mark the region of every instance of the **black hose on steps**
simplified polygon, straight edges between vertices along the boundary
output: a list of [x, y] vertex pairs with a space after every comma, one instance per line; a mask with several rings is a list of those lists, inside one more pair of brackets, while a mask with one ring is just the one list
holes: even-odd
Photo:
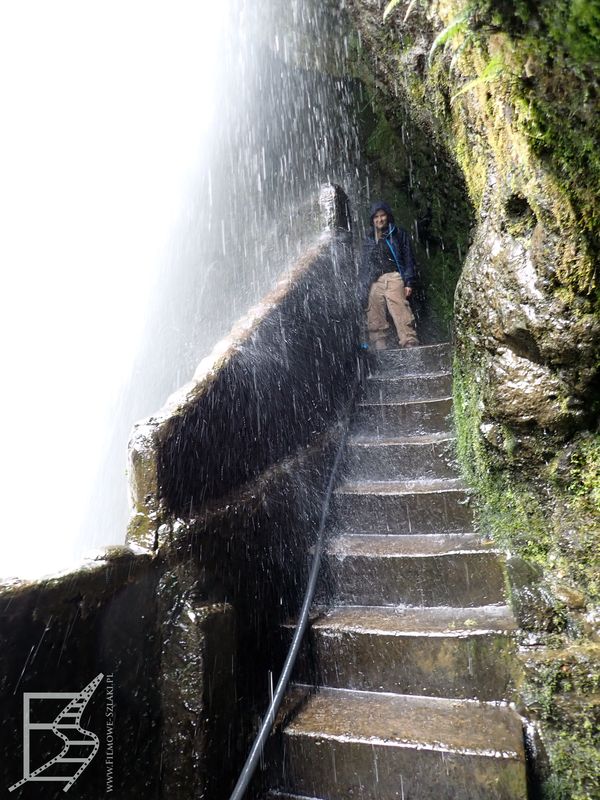
[[289, 682], [307, 625], [316, 587], [325, 540], [325, 524], [335, 480], [348, 434], [349, 419], [360, 381], [355, 384], [348, 406], [343, 433], [337, 449], [324, 500], [309, 578], [299, 618], [292, 642], [270, 704], [265, 714], [259, 731], [241, 772], [235, 788], [230, 796], [230, 800], [242, 800], [257, 766]]

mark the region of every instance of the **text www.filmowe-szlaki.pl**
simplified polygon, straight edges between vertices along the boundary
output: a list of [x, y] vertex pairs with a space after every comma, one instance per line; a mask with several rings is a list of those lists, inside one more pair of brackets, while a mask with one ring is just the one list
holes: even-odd
[[106, 735], [105, 741], [106, 745], [105, 757], [106, 775], [106, 794], [113, 792], [114, 761], [114, 678], [112, 673], [106, 676], [106, 708], [105, 713]]

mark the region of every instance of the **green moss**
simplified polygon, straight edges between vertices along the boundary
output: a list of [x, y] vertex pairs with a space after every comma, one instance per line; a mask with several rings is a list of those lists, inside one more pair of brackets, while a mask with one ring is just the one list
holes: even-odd
[[454, 128], [454, 152], [461, 169], [465, 177], [469, 195], [474, 208], [480, 209], [487, 180], [487, 158], [481, 147], [472, 138], [469, 134], [469, 129], [463, 118], [457, 117]]
[[[524, 468], [518, 438], [512, 429], [497, 422], [491, 423], [484, 419], [483, 387], [477, 380], [478, 369], [476, 361], [463, 355], [463, 359], [455, 361], [454, 372], [455, 419], [459, 462], [465, 479], [474, 491], [476, 516], [480, 530], [501, 546], [532, 563], [538, 564], [565, 586], [575, 587], [582, 592], [587, 604], [600, 602], [600, 434], [578, 434], [547, 467], [537, 468], [535, 477]], [[494, 442], [488, 441], [482, 433], [488, 424]]]
[[600, 40], [600, 3], [596, 0], [572, 0], [568, 2], [562, 2], [546, 3], [542, 5], [542, 15], [548, 27], [549, 35], [555, 45], [562, 47], [576, 64], [600, 63], [600, 53], [598, 47]]
[[590, 698], [590, 702], [597, 703], [597, 695], [600, 691], [600, 673], [598, 669], [600, 658], [600, 646], [596, 644], [587, 644], [537, 652], [526, 662], [528, 700], [531, 707], [537, 712], [539, 718], [545, 722], [558, 723], [566, 714], [572, 718], [576, 727], [585, 732], [590, 731], [590, 722], [576, 702], [572, 702], [570, 708], [567, 701], [574, 695]]
[[563, 732], [550, 737], [547, 746], [549, 750], [552, 773], [542, 787], [542, 800], [597, 800], [600, 783], [600, 758], [597, 744], [590, 744], [581, 741], [580, 737]]
[[[475, 490], [476, 514], [481, 533], [491, 534], [495, 542], [522, 556], [527, 562], [539, 564], [546, 575], [552, 571], [561, 573], [565, 580], [585, 589], [589, 601], [594, 599], [598, 569], [598, 537], [588, 525], [589, 515], [595, 510], [597, 520], [600, 466], [600, 437], [585, 437], [571, 448], [566, 464], [554, 464], [554, 479], [560, 493], [565, 496], [562, 514], [554, 517], [542, 487], [522, 479], [519, 472], [508, 468], [517, 448], [514, 433], [500, 425], [495, 426], [495, 445], [490, 445], [481, 434], [484, 410], [481, 386], [476, 379], [475, 362], [463, 351], [461, 361], [456, 360], [454, 367], [455, 416], [459, 460], [467, 481]], [[568, 630], [575, 629], [568, 609], [559, 601], [555, 600], [544, 614], [547, 633], [539, 632], [543, 639], [560, 647], [556, 650], [536, 650], [526, 665], [526, 676], [519, 692], [527, 714], [538, 720], [548, 761], [548, 768], [538, 787], [541, 796], [547, 800], [596, 800], [600, 786], [600, 744], [598, 740], [600, 701], [600, 647], [596, 644], [565, 645]], [[546, 587], [546, 602], [553, 601]]]
[[487, 443], [481, 434], [483, 407], [481, 388], [473, 377], [475, 372], [472, 366], [456, 359], [454, 367], [454, 414], [457, 433], [457, 447], [459, 462], [466, 481], [474, 490], [475, 509], [478, 526], [483, 534], [491, 537], [497, 544], [534, 563], [546, 565], [552, 544], [551, 529], [546, 516], [542, 500], [530, 483], [520, 477], [519, 471], [506, 470], [506, 461], [510, 461], [516, 447], [515, 437], [510, 429], [497, 426], [498, 443], [496, 448]]
[[579, 505], [584, 512], [596, 512], [600, 507], [600, 434], [593, 434], [581, 440], [571, 456], [569, 491], [573, 504]]
[[402, 179], [404, 148], [397, 132], [393, 129], [385, 116], [380, 109], [376, 108], [374, 115], [372, 129], [367, 139], [366, 152], [371, 164], [376, 164], [379, 171], [398, 181]]
[[[517, 143], [515, 135], [523, 136], [525, 145], [522, 149], [523, 162], [535, 156], [554, 181], [557, 200], [554, 212], [557, 227], [572, 239], [579, 237], [577, 257], [565, 257], [559, 267], [559, 278], [574, 294], [591, 295], [599, 292], [597, 266], [600, 260], [600, 118], [598, 97], [600, 93], [600, 0], [543, 0], [535, 4], [525, 0], [457, 0], [444, 6], [446, 29], [453, 33], [443, 46], [453, 51], [451, 64], [441, 56], [442, 47], [432, 48], [433, 64], [421, 83], [423, 87], [410, 90], [413, 100], [419, 103], [419, 91], [426, 90], [426, 103], [447, 133], [453, 125], [453, 136], [448, 141], [463, 169], [474, 205], [478, 209], [484, 185], [482, 161], [461, 129], [464, 125], [461, 98], [478, 91], [481, 108], [486, 106], [486, 98], [500, 100], [508, 113], [489, 102], [490, 110], [483, 133], [502, 162], [502, 149], [513, 149]], [[436, 95], [453, 95], [452, 110], [437, 102]], [[460, 66], [460, 73], [453, 72], [454, 61]], [[501, 175], [508, 175], [511, 171], [501, 168]]]
[[600, 784], [600, 648], [597, 644], [573, 645], [561, 649], [538, 651], [524, 662], [526, 681], [522, 691], [530, 711], [535, 714], [540, 725], [550, 768], [542, 783], [542, 796], [548, 800], [590, 800], [597, 798]]
[[[510, 468], [517, 446], [514, 434], [500, 425], [495, 426], [496, 440], [492, 447], [481, 434], [484, 409], [481, 386], [476, 379], [476, 362], [464, 351], [461, 361], [456, 360], [454, 367], [455, 414], [459, 459], [466, 478], [475, 491], [476, 514], [481, 532], [492, 535], [495, 542], [522, 556], [527, 562], [539, 564], [546, 581], [553, 575], [583, 591], [588, 603], [600, 600], [598, 578], [600, 574], [598, 516], [600, 488], [600, 436], [582, 435], [553, 463], [537, 485]], [[526, 664], [526, 678], [519, 692], [528, 715], [538, 719], [549, 764], [540, 786], [540, 795], [548, 800], [596, 800], [600, 786], [600, 646], [592, 643], [573, 644], [568, 637], [582, 634], [577, 616], [551, 594], [547, 585], [544, 591], [545, 601], [553, 604], [544, 613], [545, 627], [537, 634], [559, 649], [535, 651]], [[551, 474], [556, 498], [549, 503], [546, 489]]]
[[[583, 237], [588, 256], [583, 266], [580, 262], [566, 278], [580, 294], [591, 293], [596, 289], [597, 277], [594, 267], [600, 253], [600, 119], [598, 104], [600, 85], [600, 1], [595, 0], [544, 0], [534, 5], [522, 3], [507, 3], [493, 4], [496, 23], [505, 36], [505, 47], [513, 66], [511, 78], [504, 85], [508, 101], [515, 111], [515, 128], [526, 136], [533, 153], [542, 160], [563, 192], [573, 213], [575, 227]], [[482, 14], [492, 16], [488, 2], [479, 2]], [[522, 24], [515, 27], [515, 6]]]
[[583, 434], [576, 438], [552, 466], [551, 473], [561, 502], [557, 516], [557, 532], [558, 550], [564, 571], [572, 583], [583, 590], [590, 602], [600, 603], [600, 434]]

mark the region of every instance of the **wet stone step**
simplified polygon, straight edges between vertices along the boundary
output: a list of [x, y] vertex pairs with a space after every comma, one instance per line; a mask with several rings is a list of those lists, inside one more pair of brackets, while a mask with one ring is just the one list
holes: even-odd
[[351, 481], [387, 481], [435, 478], [454, 478], [458, 477], [455, 456], [455, 438], [446, 432], [426, 436], [400, 437], [386, 439], [353, 437], [348, 441], [342, 473]]
[[470, 607], [506, 603], [502, 555], [484, 545], [474, 536], [468, 534], [453, 536], [405, 536], [362, 534], [342, 534], [332, 539], [326, 546], [319, 599], [332, 600], [335, 604], [377, 606], [391, 606], [396, 605]]
[[437, 371], [450, 371], [452, 364], [452, 346], [448, 344], [439, 344], [407, 349], [390, 349], [383, 351], [372, 351], [372, 374], [379, 372], [392, 372], [412, 374], [425, 374]]
[[356, 406], [350, 427], [351, 433], [362, 435], [382, 436], [429, 434], [452, 431], [451, 413], [452, 409], [452, 401], [451, 397], [441, 399], [433, 400], [387, 403], [373, 403], [361, 402]]
[[305, 703], [284, 731], [284, 769], [281, 789], [298, 795], [336, 800], [401, 800], [525, 800], [527, 795], [522, 725], [518, 715], [512, 709], [468, 701], [322, 688]]
[[[325, 612], [312, 620], [309, 637], [309, 643], [302, 654], [297, 674], [300, 681], [307, 682], [315, 679], [318, 684], [330, 687], [420, 695], [487, 700], [510, 699], [512, 678], [510, 665], [515, 649], [514, 633], [517, 625], [508, 606], [485, 606], [473, 608], [429, 607], [422, 608], [396, 607], [340, 606]], [[289, 629], [290, 639], [293, 629], [291, 625]]]
[[277, 791], [271, 791], [266, 795], [265, 800], [321, 800], [320, 798], [310, 797], [293, 794], [287, 792]]
[[367, 379], [362, 400], [368, 402], [381, 403], [398, 402], [414, 400], [427, 400], [445, 398], [450, 396], [452, 392], [452, 376], [450, 372], [440, 372], [418, 375], [407, 374], [399, 376], [392, 374], [373, 374]]
[[367, 481], [345, 482], [333, 493], [330, 514], [330, 526], [338, 530], [380, 533], [410, 534], [453, 532], [465, 532], [472, 528], [472, 513], [468, 500], [468, 496], [460, 481], [451, 479], [433, 479], [424, 481]]

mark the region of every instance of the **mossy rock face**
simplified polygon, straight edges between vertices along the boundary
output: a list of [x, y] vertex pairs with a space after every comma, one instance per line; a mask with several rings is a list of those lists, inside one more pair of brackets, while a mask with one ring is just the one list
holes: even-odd
[[[523, 195], [499, 189], [495, 180], [490, 189], [487, 213], [481, 221], [464, 265], [457, 289], [455, 326], [460, 353], [469, 352], [472, 369], [481, 374], [483, 401], [488, 419], [510, 424], [517, 429], [529, 428], [534, 436], [542, 430], [568, 438], [574, 431], [592, 426], [595, 409], [593, 405], [597, 376], [595, 359], [600, 341], [600, 319], [589, 310], [567, 302], [555, 288], [556, 257], [561, 250], [558, 233], [540, 223]], [[519, 224], [523, 226], [516, 236], [514, 227]]]
[[536, 720], [541, 730], [540, 744], [550, 753], [550, 761], [537, 764], [537, 781], [542, 787], [542, 796], [548, 800], [591, 800], [598, 797], [600, 780], [600, 644], [571, 644], [565, 648], [547, 649], [526, 653], [523, 658], [526, 681], [523, 692], [523, 699], [528, 716]]
[[[574, 650], [600, 642], [600, 464], [599, 405], [600, 297], [597, 272], [600, 250], [600, 4], [595, 0], [501, 0], [400, 0], [384, 22], [382, 2], [347, 0], [362, 46], [359, 72], [370, 87], [379, 117], [379, 134], [370, 137], [369, 159], [405, 201], [407, 216], [428, 205], [439, 210], [436, 226], [444, 238], [444, 251], [463, 254], [454, 270], [455, 410], [461, 465], [476, 497], [481, 528], [514, 554], [513, 599], [523, 628], [525, 652], [540, 655], [529, 660], [522, 689], [524, 706], [538, 722], [549, 757], [549, 770], [540, 772], [540, 791], [550, 798], [589, 800], [600, 795], [597, 759], [590, 756], [597, 743], [579, 723], [592, 708], [597, 691], [576, 682], [572, 690], [553, 679], [554, 671], [569, 674]], [[438, 307], [449, 310], [452, 281], [445, 281], [441, 260], [429, 259], [428, 287], [444, 287], [445, 299]], [[416, 186], [407, 185], [405, 169], [393, 175], [390, 151], [401, 152], [404, 163], [412, 160]], [[578, 660], [596, 681], [599, 670], [596, 650]], [[562, 713], [577, 694], [588, 712]], [[428, 161], [448, 164], [443, 181], [426, 166]], [[553, 713], [537, 713], [535, 697], [546, 696]]]

